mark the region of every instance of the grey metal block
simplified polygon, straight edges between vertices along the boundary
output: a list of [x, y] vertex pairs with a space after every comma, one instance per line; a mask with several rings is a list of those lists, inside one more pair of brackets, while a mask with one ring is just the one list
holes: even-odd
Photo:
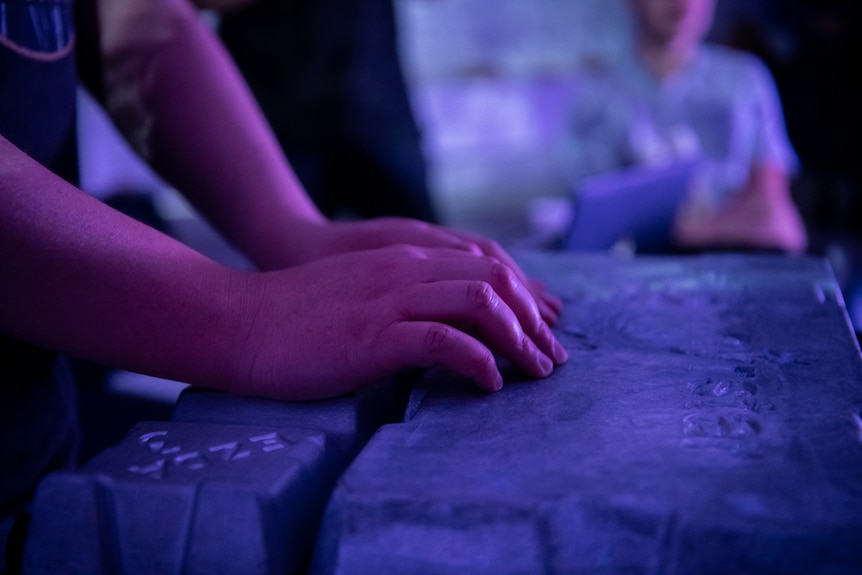
[[39, 487], [27, 549], [28, 573], [267, 573], [280, 574], [301, 571], [312, 551], [319, 521], [335, 481], [381, 424], [402, 419], [411, 386], [420, 372], [407, 371], [351, 395], [329, 400], [297, 403], [247, 398], [210, 390], [186, 388], [177, 401], [171, 423], [140, 423], [121, 444], [101, 454], [78, 472], [48, 476]]
[[33, 516], [25, 552], [25, 572], [29, 574], [203, 574], [226, 573], [235, 574], [292, 573], [304, 567], [315, 537], [320, 512], [329, 494], [329, 486], [318, 480], [325, 475], [327, 440], [322, 433], [271, 426], [252, 427], [168, 422], [144, 422], [135, 427], [124, 441], [99, 455], [78, 472], [51, 474], [40, 484], [34, 503]]
[[524, 267], [565, 298], [567, 305], [557, 331], [570, 353], [570, 361], [544, 381], [528, 381], [505, 365], [507, 384], [499, 394], [481, 394], [467, 382], [441, 371], [430, 372], [414, 392], [405, 422], [382, 427], [340, 480], [326, 511], [311, 570], [314, 574], [387, 573], [603, 573], [614, 574], [753, 573], [846, 574], [862, 572], [862, 361], [836, 281], [827, 265], [816, 259], [763, 256], [665, 257], [626, 259], [578, 254], [530, 254], [521, 258]]
[[337, 452], [332, 454], [338, 474], [343, 470], [378, 428], [385, 424], [400, 421], [403, 417], [412, 386], [422, 375], [422, 370], [408, 370], [395, 376], [384, 379], [353, 394], [320, 401], [290, 402], [244, 397], [202, 388], [187, 388], [179, 396], [171, 420], [178, 421], [235, 425], [264, 425], [308, 429], [325, 434]]

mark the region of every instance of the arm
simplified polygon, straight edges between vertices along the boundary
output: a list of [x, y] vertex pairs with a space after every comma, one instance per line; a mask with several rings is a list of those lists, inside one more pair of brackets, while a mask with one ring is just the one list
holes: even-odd
[[714, 213], [691, 211], [681, 213], [677, 223], [677, 237], [681, 244], [696, 247], [751, 247], [761, 249], [775, 249], [789, 253], [804, 252], [807, 242], [807, 235], [802, 219], [793, 201], [790, 190], [790, 174], [796, 165], [797, 159], [787, 136], [777, 90], [766, 67], [754, 57], [746, 56], [738, 61], [742, 76], [738, 82], [738, 89], [742, 97], [736, 105], [740, 113], [745, 114], [743, 119], [752, 129], [750, 168], [748, 177], [742, 188]]
[[802, 220], [790, 195], [788, 177], [783, 169], [768, 164], [752, 168], [746, 187], [716, 212], [705, 212], [695, 209], [682, 212], [677, 217], [675, 233], [679, 245], [698, 248], [716, 247], [774, 249], [789, 253], [800, 253], [805, 250], [807, 242], [806, 232]]
[[320, 215], [298, 182], [251, 95], [222, 46], [200, 22], [194, 9], [184, 0], [117, 0], [101, 3], [104, 57], [109, 110], [125, 133], [159, 173], [185, 194], [202, 214], [262, 269], [277, 269], [338, 253], [404, 243], [427, 247], [446, 247], [497, 258], [510, 266], [535, 297], [545, 321], [556, 321], [562, 302], [525, 276], [512, 259], [495, 242], [412, 220], [388, 219], [371, 222], [331, 224]]
[[0, 270], [0, 325], [5, 335], [125, 368], [188, 381], [218, 380], [217, 373], [225, 367], [216, 354], [225, 353], [224, 345], [207, 335], [214, 332], [204, 324], [228, 322], [229, 291], [224, 289], [229, 280], [226, 271], [168, 237], [113, 210], [44, 169], [0, 136]]
[[201, 22], [196, 11], [184, 0], [103, 0], [99, 2], [102, 27], [103, 64], [106, 89], [106, 109], [134, 146], [159, 174], [183, 193], [224, 235], [259, 266], [268, 269], [294, 264], [303, 259], [286, 230], [294, 230], [297, 222], [326, 223], [299, 184], [247, 88], [220, 43]]
[[543, 377], [566, 355], [544, 324], [533, 301], [507, 265], [460, 250], [397, 247], [340, 255], [278, 272], [244, 272], [223, 267], [166, 236], [115, 211], [51, 174], [0, 137], [0, 326], [3, 334], [125, 369], [245, 394], [290, 399], [321, 398], [351, 391], [364, 384], [407, 367], [442, 365], [474, 379], [481, 388], [493, 391], [503, 385], [491, 351], [505, 355], [529, 375]]

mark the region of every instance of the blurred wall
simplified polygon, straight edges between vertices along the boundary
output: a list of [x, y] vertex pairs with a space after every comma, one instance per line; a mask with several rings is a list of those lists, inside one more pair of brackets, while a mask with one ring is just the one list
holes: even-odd
[[402, 62], [411, 85], [417, 117], [423, 127], [432, 188], [440, 211], [448, 224], [477, 230], [505, 240], [530, 233], [527, 215], [531, 198], [566, 195], [567, 185], [558, 172], [553, 157], [565, 121], [563, 110], [571, 89], [569, 80], [576, 69], [610, 58], [626, 48], [628, 26], [624, 0], [397, 0], [401, 28]]

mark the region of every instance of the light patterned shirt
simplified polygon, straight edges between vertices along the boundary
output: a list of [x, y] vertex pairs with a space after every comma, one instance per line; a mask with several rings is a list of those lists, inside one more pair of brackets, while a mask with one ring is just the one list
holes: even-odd
[[602, 70], [580, 76], [575, 83], [561, 157], [563, 170], [572, 181], [594, 174], [634, 165], [657, 164], [696, 157], [699, 161], [698, 183], [712, 203], [718, 204], [743, 187], [753, 166], [772, 165], [794, 173], [798, 160], [787, 135], [777, 90], [769, 71], [756, 56], [723, 47], [704, 45], [687, 67], [662, 80], [655, 78], [632, 56]]

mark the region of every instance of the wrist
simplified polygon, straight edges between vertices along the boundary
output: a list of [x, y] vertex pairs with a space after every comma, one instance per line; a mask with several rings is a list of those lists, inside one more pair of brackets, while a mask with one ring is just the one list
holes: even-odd
[[322, 218], [287, 218], [272, 226], [269, 233], [259, 231], [255, 238], [254, 247], [248, 250], [249, 255], [256, 266], [261, 270], [272, 270], [283, 269], [311, 261], [325, 255], [326, 250], [325, 245], [327, 233], [331, 228], [332, 222]]

